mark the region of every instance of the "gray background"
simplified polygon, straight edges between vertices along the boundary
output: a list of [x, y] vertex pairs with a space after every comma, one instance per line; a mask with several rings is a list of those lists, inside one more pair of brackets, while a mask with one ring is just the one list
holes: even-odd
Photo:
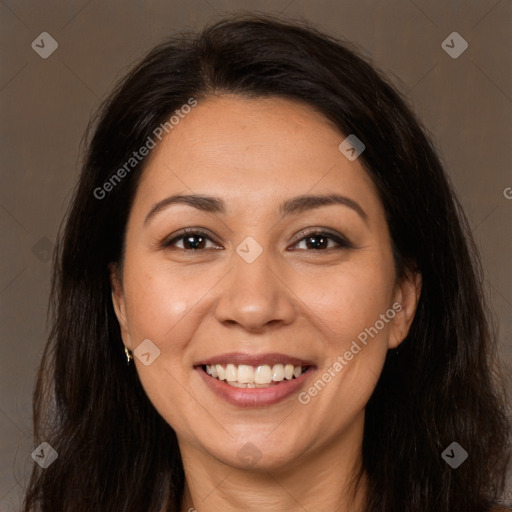
[[[512, 200], [505, 197], [507, 187], [512, 187], [511, 162], [512, 101], [511, 68], [512, 1], [506, 0], [310, 0], [236, 1], [231, 0], [47, 1], [0, 1], [0, 32], [1, 44], [0, 95], [2, 114], [0, 125], [2, 155], [0, 201], [0, 228], [3, 242], [0, 266], [1, 335], [0, 382], [0, 512], [18, 511], [20, 495], [32, 466], [31, 397], [33, 382], [48, 331], [46, 317], [50, 278], [49, 256], [79, 170], [80, 142], [90, 115], [129, 66], [164, 37], [176, 31], [197, 28], [227, 12], [247, 10], [281, 13], [290, 17], [304, 16], [323, 29], [357, 43], [377, 67], [386, 72], [392, 83], [408, 97], [433, 138], [465, 209], [484, 260], [488, 295], [499, 319], [500, 352], [508, 368], [512, 368], [512, 285], [511, 261]], [[440, 45], [455, 30], [470, 44], [467, 50], [455, 60]], [[44, 60], [30, 46], [42, 32], [47, 32], [59, 43], [56, 51]]]

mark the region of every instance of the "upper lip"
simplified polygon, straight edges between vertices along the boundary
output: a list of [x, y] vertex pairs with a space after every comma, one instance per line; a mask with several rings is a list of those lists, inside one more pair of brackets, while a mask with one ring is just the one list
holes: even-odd
[[245, 353], [234, 352], [215, 355], [194, 363], [194, 366], [200, 366], [218, 364], [227, 364], [256, 366], [282, 364], [284, 365], [289, 364], [296, 366], [314, 366], [313, 362], [292, 356], [280, 353], [249, 354]]

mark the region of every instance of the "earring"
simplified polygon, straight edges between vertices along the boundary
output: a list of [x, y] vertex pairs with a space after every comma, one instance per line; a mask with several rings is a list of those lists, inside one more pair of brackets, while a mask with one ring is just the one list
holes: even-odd
[[126, 346], [124, 347], [127, 360], [127, 365], [130, 365], [130, 362], [133, 358], [132, 354], [129, 349]]

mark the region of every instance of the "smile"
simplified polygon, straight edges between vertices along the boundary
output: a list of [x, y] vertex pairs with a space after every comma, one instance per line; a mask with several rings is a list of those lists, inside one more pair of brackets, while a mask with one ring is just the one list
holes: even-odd
[[298, 378], [307, 370], [308, 366], [295, 366], [292, 364], [276, 364], [272, 366], [266, 364], [258, 366], [242, 365], [237, 365], [230, 363], [226, 365], [216, 364], [203, 366], [203, 370], [209, 375], [214, 378], [225, 382], [229, 385], [240, 388], [262, 388], [276, 385], [286, 380], [290, 380]]
[[207, 387], [214, 395], [231, 404], [240, 407], [247, 407], [268, 406], [279, 402], [299, 391], [316, 367], [311, 361], [307, 361], [288, 355], [275, 353], [255, 355], [236, 353], [231, 353], [211, 357], [206, 360], [195, 362], [194, 367]]

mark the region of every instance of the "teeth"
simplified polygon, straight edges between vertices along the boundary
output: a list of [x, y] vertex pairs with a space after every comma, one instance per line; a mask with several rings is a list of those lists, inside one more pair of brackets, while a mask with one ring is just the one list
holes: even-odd
[[253, 366], [243, 365], [238, 366], [237, 374], [238, 378], [236, 380], [240, 383], [252, 383], [256, 382], [261, 383], [257, 381], [259, 380], [255, 380], [255, 372]]
[[272, 381], [272, 368], [268, 365], [257, 366], [254, 376], [254, 382], [260, 384], [270, 384]]
[[226, 382], [234, 387], [251, 388], [267, 387], [271, 385], [275, 385], [285, 380], [290, 380], [294, 378], [298, 378], [305, 370], [305, 368], [298, 366], [278, 364], [272, 366], [268, 365], [262, 365], [255, 367], [248, 365], [235, 365], [230, 363], [226, 365], [206, 365], [206, 373], [214, 378]]
[[[217, 365], [213, 365], [216, 369], [218, 375], [217, 376], [218, 379], [220, 380], [224, 380], [225, 378], [225, 371], [224, 367], [218, 364]], [[212, 375], [213, 378], [213, 372], [211, 375]], [[208, 364], [207, 367], [208, 369]]]
[[229, 382], [233, 382], [238, 380], [237, 375], [237, 368], [236, 366], [232, 364], [228, 364], [226, 367], [225, 375], [225, 379]]
[[278, 382], [283, 380], [285, 376], [285, 372], [284, 367], [282, 364], [277, 364], [273, 366], [272, 373], [272, 380]]

